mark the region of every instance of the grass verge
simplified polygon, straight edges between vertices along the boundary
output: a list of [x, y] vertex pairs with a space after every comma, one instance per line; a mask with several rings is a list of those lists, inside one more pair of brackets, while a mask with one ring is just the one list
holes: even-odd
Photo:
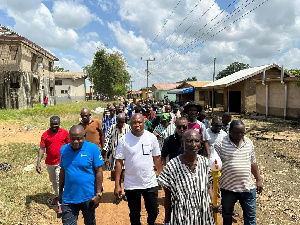
[[[49, 202], [54, 196], [52, 187], [50, 181], [49, 183], [48, 174], [45, 166], [43, 163], [43, 169], [41, 174], [36, 173], [35, 169], [38, 150], [33, 148], [31, 144], [8, 144], [6, 145], [0, 145], [0, 156], [1, 162], [6, 162], [12, 165], [12, 170], [8, 172], [0, 171], [0, 197], [0, 224], [49, 224], [49, 220], [54, 222], [51, 224], [60, 224], [61, 220], [57, 218], [56, 207], [52, 206]], [[33, 167], [30, 171], [25, 171], [24, 168], [32, 163]]]
[[[61, 118], [61, 126], [68, 130], [72, 125], [77, 124], [80, 116], [80, 111], [84, 106], [84, 108], [95, 109], [98, 107], [106, 107], [107, 102], [93, 101], [77, 101], [79, 102], [74, 102], [58, 103], [54, 106], [50, 106], [46, 108], [42, 105], [38, 104], [31, 108], [23, 109], [16, 109], [0, 110], [0, 122], [2, 121], [7, 122], [13, 124], [17, 124], [20, 126], [32, 126], [36, 127], [40, 129], [47, 129], [49, 126], [49, 117], [56, 115]], [[102, 115], [98, 114], [91, 115], [95, 118], [101, 119]]]

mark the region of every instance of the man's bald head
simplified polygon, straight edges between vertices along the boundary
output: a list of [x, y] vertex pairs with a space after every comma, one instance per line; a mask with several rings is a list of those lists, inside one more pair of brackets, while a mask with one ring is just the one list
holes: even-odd
[[201, 138], [199, 132], [198, 132], [194, 130], [187, 130], [183, 135], [183, 142], [184, 150], [185, 154], [192, 155], [196, 156], [199, 150], [200, 150], [201, 144]]
[[90, 114], [90, 110], [87, 108], [82, 108], [81, 110], [81, 114]]
[[144, 133], [145, 121], [143, 115], [139, 113], [135, 113], [132, 117], [131, 120], [131, 130], [133, 131], [131, 131], [134, 136], [140, 136]]
[[79, 134], [79, 133], [82, 134], [83, 132], [83, 136], [85, 134], [85, 130], [84, 130], [83, 126], [79, 125], [74, 125], [70, 128], [69, 133], [72, 134], [76, 134], [74, 133]]
[[80, 115], [82, 119], [82, 123], [85, 124], [89, 124], [90, 120], [90, 114], [91, 116], [90, 111], [88, 108], [82, 108], [81, 111]]
[[125, 113], [119, 113], [116, 117], [117, 121], [118, 120], [125, 118]]
[[70, 141], [71, 146], [73, 150], [77, 150], [81, 148], [84, 142], [85, 132], [83, 126], [79, 125], [73, 125], [70, 129], [69, 133]]
[[200, 136], [199, 132], [198, 132], [194, 130], [190, 129], [186, 131], [185, 131], [183, 135], [183, 139], [185, 139], [189, 136], [191, 135], [195, 135], [195, 136], [199, 137], [200, 140]]
[[144, 122], [144, 118], [143, 115], [139, 113], [134, 113], [136, 114], [133, 114], [132, 118], [131, 116], [131, 121], [137, 118], [141, 118]]
[[125, 113], [119, 113], [116, 117], [117, 124], [115, 125], [120, 129], [122, 129], [124, 125], [126, 117]]

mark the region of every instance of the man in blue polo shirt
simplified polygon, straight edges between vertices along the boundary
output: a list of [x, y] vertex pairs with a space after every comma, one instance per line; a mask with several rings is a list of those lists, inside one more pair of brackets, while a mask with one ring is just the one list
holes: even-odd
[[85, 132], [83, 127], [79, 125], [73, 125], [69, 131], [70, 143], [61, 147], [61, 154], [59, 188], [59, 201], [62, 202], [62, 221], [64, 225], [77, 224], [78, 214], [81, 209], [84, 218], [85, 224], [90, 224], [88, 225], [96, 224], [95, 215], [95, 210], [99, 205], [102, 193], [101, 191], [103, 176], [102, 166], [104, 163], [98, 146], [92, 143], [85, 141]]

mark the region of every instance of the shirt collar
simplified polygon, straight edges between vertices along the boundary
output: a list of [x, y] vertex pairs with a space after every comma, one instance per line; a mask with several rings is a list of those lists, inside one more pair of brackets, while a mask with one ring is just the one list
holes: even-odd
[[[233, 143], [230, 138], [229, 134], [227, 134], [227, 138], [229, 142], [229, 143], [237, 148], [239, 147], [235, 146], [237, 145]], [[241, 138], [243, 139], [243, 142], [240, 148], [241, 148], [246, 144], [248, 143], [246, 138], [245, 137]]]

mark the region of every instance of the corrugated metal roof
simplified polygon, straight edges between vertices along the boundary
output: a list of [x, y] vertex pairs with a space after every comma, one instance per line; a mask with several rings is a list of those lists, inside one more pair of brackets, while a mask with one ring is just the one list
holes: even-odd
[[37, 48], [48, 57], [52, 58], [55, 61], [59, 61], [59, 59], [54, 55], [40, 46], [26, 38], [14, 31], [6, 27], [1, 24], [0, 25], [0, 40], [9, 41], [24, 41], [24, 42]]
[[192, 86], [196, 88], [199, 87], [201, 87], [210, 83], [212, 83], [212, 81], [187, 81], [186, 83], [191, 85]]
[[227, 76], [220, 79], [216, 81], [211, 83], [204, 86], [202, 87], [217, 87], [215, 86], [222, 87], [226, 87], [242, 81], [258, 74], [264, 71], [272, 68], [275, 67], [281, 70], [281, 69], [278, 65], [274, 64], [270, 64], [272, 65], [267, 65], [250, 68], [242, 70], [239, 71]]
[[73, 79], [76, 80], [74, 79], [84, 78], [88, 76], [82, 72], [55, 72], [55, 78], [68, 79]]
[[154, 87], [158, 90], [169, 90], [174, 89], [183, 83], [161, 83], [159, 84], [153, 84]]

